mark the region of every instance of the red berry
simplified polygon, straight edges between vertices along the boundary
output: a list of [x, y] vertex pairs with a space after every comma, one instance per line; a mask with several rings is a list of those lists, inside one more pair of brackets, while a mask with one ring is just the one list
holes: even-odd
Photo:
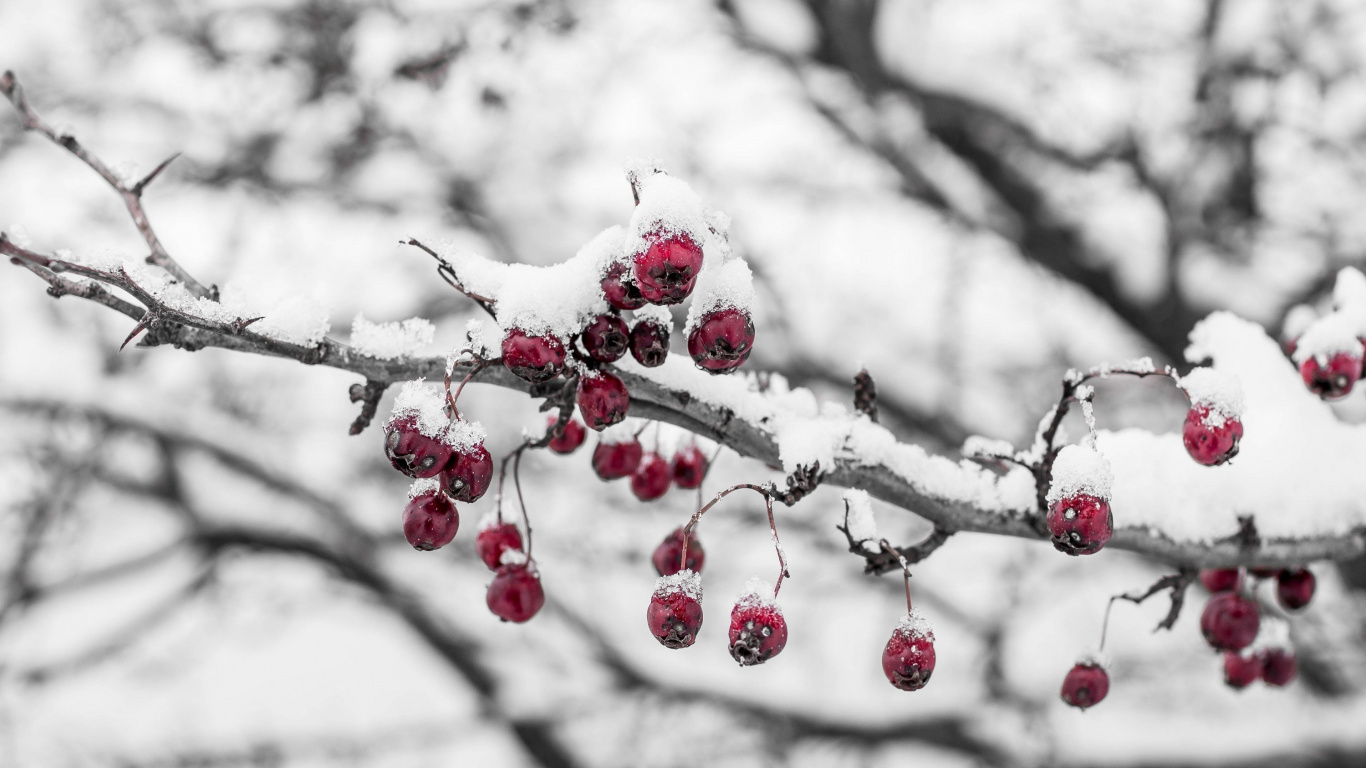
[[1110, 683], [1105, 668], [1092, 662], [1082, 662], [1076, 664], [1065, 676], [1061, 690], [1061, 699], [1069, 705], [1084, 710], [1101, 702], [1107, 696]]
[[674, 482], [678, 487], [686, 489], [696, 489], [701, 485], [708, 467], [708, 462], [707, 458], [694, 442], [689, 444], [675, 452], [672, 465]]
[[605, 275], [600, 282], [607, 302], [613, 307], [620, 310], [633, 310], [641, 308], [647, 303], [636, 284], [629, 266], [622, 262], [614, 262], [609, 266]]
[[1206, 405], [1197, 405], [1189, 409], [1183, 428], [1183, 442], [1190, 456], [1198, 463], [1208, 466], [1221, 465], [1236, 456], [1239, 450], [1239, 442], [1243, 434], [1243, 426], [1240, 420], [1214, 412]]
[[755, 334], [752, 319], [747, 311], [733, 308], [709, 311], [691, 332], [688, 339], [688, 350], [697, 366], [712, 373], [723, 373], [735, 369], [744, 363], [752, 350]]
[[1302, 568], [1293, 568], [1281, 571], [1278, 577], [1277, 590], [1278, 600], [1282, 606], [1290, 610], [1297, 610], [1309, 604], [1315, 591], [1316, 581], [1314, 574], [1309, 570]]
[[631, 334], [625, 322], [616, 314], [602, 314], [594, 318], [582, 331], [581, 338], [584, 348], [592, 359], [605, 363], [615, 362], [624, 356], [631, 342]]
[[923, 688], [928, 682], [935, 668], [936, 658], [933, 635], [915, 613], [907, 616], [895, 630], [885, 647], [882, 656], [882, 667], [885, 675], [892, 685], [904, 691], [914, 691]]
[[742, 667], [764, 663], [782, 651], [787, 641], [788, 630], [781, 609], [770, 599], [765, 599], [752, 593], [741, 598], [732, 611], [729, 632], [729, 653]]
[[530, 564], [512, 564], [499, 567], [493, 580], [488, 589], [486, 600], [489, 609], [503, 620], [518, 623], [525, 622], [534, 616], [544, 604], [545, 598], [539, 575]]
[[1199, 578], [1204, 587], [1212, 593], [1228, 591], [1234, 589], [1238, 582], [1239, 568], [1230, 569], [1204, 569], [1200, 571]]
[[1346, 352], [1338, 352], [1330, 357], [1326, 364], [1321, 364], [1317, 356], [1306, 359], [1300, 366], [1300, 371], [1303, 381], [1310, 391], [1325, 399], [1337, 399], [1348, 395], [1360, 375], [1362, 368], [1362, 355]]
[[651, 303], [668, 305], [681, 303], [692, 291], [703, 264], [703, 251], [688, 235], [681, 233], [669, 235], [653, 232], [645, 236], [649, 248], [634, 256], [634, 276], [642, 296]]
[[672, 472], [669, 462], [658, 454], [652, 452], [644, 457], [641, 463], [631, 477], [631, 488], [636, 497], [642, 501], [651, 501], [662, 497], [668, 490], [672, 481]]
[[388, 421], [384, 430], [386, 455], [393, 467], [409, 477], [422, 478], [432, 477], [440, 473], [450, 461], [452, 450], [443, 440], [424, 435], [419, 431], [417, 418], [412, 415]]
[[520, 329], [513, 329], [508, 331], [503, 340], [501, 348], [504, 365], [517, 376], [531, 383], [538, 383], [550, 380], [563, 371], [566, 351], [562, 342], [553, 335], [531, 336]]
[[[564, 429], [559, 435], [552, 437], [548, 444], [549, 449], [560, 454], [567, 454], [571, 453], [581, 446], [586, 437], [586, 429], [578, 419], [572, 418], [565, 425]], [[553, 427], [558, 421], [558, 417], [552, 416], [548, 418], [547, 427]]]
[[664, 363], [668, 354], [670, 335], [669, 329], [649, 319], [642, 319], [637, 321], [631, 331], [630, 348], [632, 355], [643, 367], [657, 367]]
[[1242, 689], [1262, 678], [1264, 665], [1262, 656], [1258, 653], [1242, 654], [1235, 652], [1225, 652], [1223, 656], [1225, 684], [1234, 689]]
[[1279, 687], [1289, 684], [1297, 676], [1297, 664], [1295, 655], [1292, 651], [1278, 648], [1269, 648], [1263, 650], [1258, 654], [1261, 658], [1263, 669], [1262, 677], [1266, 684]]
[[705, 562], [705, 551], [694, 533], [687, 534], [687, 560], [685, 566], [682, 562], [684, 538], [683, 527], [675, 528], [658, 546], [652, 556], [653, 565], [660, 576], [670, 576], [679, 572], [683, 567], [696, 573], [701, 573]]
[[635, 439], [622, 443], [599, 443], [594, 451], [592, 459], [593, 469], [602, 480], [613, 480], [632, 475], [640, 465], [643, 454], [643, 446]]
[[441, 484], [444, 491], [457, 501], [471, 503], [478, 500], [487, 492], [493, 475], [494, 465], [492, 457], [481, 443], [469, 449], [457, 451], [453, 456], [451, 463], [441, 475]]
[[664, 577], [660, 579], [647, 610], [647, 621], [651, 632], [663, 646], [673, 649], [679, 649], [693, 645], [703, 620], [703, 614], [700, 602], [701, 593], [700, 580], [691, 572], [685, 571], [674, 577]]
[[1096, 553], [1106, 545], [1113, 535], [1113, 519], [1109, 503], [1101, 498], [1087, 494], [1080, 493], [1062, 498], [1051, 506], [1046, 520], [1055, 548], [1070, 555], [1087, 555]]
[[436, 491], [429, 491], [416, 496], [409, 501], [404, 511], [403, 522], [403, 531], [408, 543], [418, 550], [429, 551], [443, 547], [454, 539], [459, 526], [459, 518], [455, 505], [442, 494]]
[[1259, 612], [1256, 603], [1234, 592], [1222, 592], [1211, 597], [1202, 613], [1201, 622], [1202, 633], [1210, 646], [1220, 651], [1239, 651], [1251, 644], [1256, 636], [1260, 625]]
[[621, 422], [626, 416], [629, 406], [629, 395], [625, 385], [620, 378], [606, 371], [590, 372], [586, 371], [579, 379], [576, 398], [580, 413], [586, 425], [596, 431], [601, 431], [607, 427]]
[[514, 524], [503, 522], [486, 527], [479, 531], [476, 537], [475, 544], [476, 553], [483, 563], [491, 570], [496, 570], [500, 568], [503, 555], [507, 550], [521, 551], [523, 547], [523, 541], [518, 529]]

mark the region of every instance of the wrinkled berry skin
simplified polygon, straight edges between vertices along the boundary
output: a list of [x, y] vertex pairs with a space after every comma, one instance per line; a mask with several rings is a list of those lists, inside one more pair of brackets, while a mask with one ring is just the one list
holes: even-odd
[[[546, 447], [559, 454], [570, 454], [582, 445], [586, 438], [586, 429], [578, 419], [571, 418], [566, 424], [561, 434], [552, 438]], [[547, 427], [552, 429], [558, 421], [558, 417], [552, 416], [548, 418]]]
[[1183, 441], [1188, 453], [1197, 463], [1207, 466], [1217, 466], [1223, 464], [1236, 456], [1239, 450], [1239, 443], [1243, 433], [1243, 426], [1237, 418], [1225, 417], [1222, 425], [1216, 427], [1207, 423], [1211, 415], [1209, 407], [1202, 405], [1189, 408], [1183, 429]]
[[450, 464], [442, 474], [440, 480], [442, 489], [454, 499], [462, 502], [471, 503], [478, 500], [487, 492], [493, 475], [494, 467], [493, 458], [481, 443], [470, 450], [456, 452], [453, 456]]
[[652, 233], [645, 238], [650, 244], [647, 249], [634, 257], [634, 276], [641, 295], [650, 303], [664, 305], [680, 304], [691, 293], [703, 263], [703, 251], [688, 235], [681, 233], [666, 235]]
[[1258, 607], [1255, 603], [1234, 592], [1224, 592], [1211, 596], [1201, 616], [1201, 630], [1208, 644], [1215, 650], [1239, 652], [1252, 643], [1256, 636], [1260, 624]]
[[612, 314], [602, 314], [594, 318], [582, 331], [581, 338], [584, 348], [592, 359], [605, 363], [615, 362], [624, 356], [630, 346], [631, 338], [630, 332], [626, 324], [619, 316]]
[[508, 331], [503, 340], [501, 349], [504, 365], [517, 376], [530, 383], [541, 383], [551, 379], [563, 372], [566, 352], [564, 345], [559, 339], [553, 336], [530, 336], [520, 329], [513, 329]]
[[426, 436], [419, 431], [415, 417], [406, 417], [389, 421], [384, 430], [386, 456], [394, 468], [407, 476], [417, 478], [428, 478], [438, 475], [450, 463], [452, 450], [442, 440]]
[[609, 481], [632, 475], [640, 465], [643, 455], [643, 447], [636, 439], [629, 442], [608, 444], [599, 443], [593, 452], [592, 463], [596, 474], [603, 480]]
[[1310, 391], [1324, 399], [1330, 400], [1344, 397], [1350, 393], [1362, 370], [1362, 355], [1345, 352], [1338, 352], [1328, 359], [1326, 365], [1321, 365], [1317, 357], [1310, 357], [1301, 364], [1300, 369], [1301, 376], [1306, 386]]
[[493, 581], [488, 588], [486, 600], [489, 609], [503, 620], [516, 623], [524, 623], [534, 616], [544, 605], [545, 598], [538, 574], [526, 564], [499, 566]]
[[403, 529], [406, 540], [417, 550], [428, 551], [438, 549], [450, 543], [456, 535], [459, 525], [459, 518], [455, 505], [443, 495], [434, 491], [421, 494], [411, 499], [404, 510], [403, 521]]
[[621, 422], [626, 416], [629, 409], [629, 395], [625, 385], [619, 377], [607, 372], [598, 372], [581, 376], [577, 388], [576, 399], [581, 416], [588, 427], [596, 431], [601, 431], [607, 427]]
[[734, 606], [729, 627], [730, 655], [742, 666], [750, 666], [764, 663], [782, 651], [786, 644], [788, 632], [784, 617], [775, 607], [769, 604], [742, 601]]
[[501, 565], [501, 560], [504, 552], [510, 550], [521, 551], [523, 547], [523, 541], [518, 529], [514, 524], [505, 522], [493, 525], [479, 531], [476, 537], [475, 544], [476, 553], [482, 562], [491, 570], [498, 570]]
[[641, 308], [647, 303], [635, 282], [631, 267], [621, 262], [615, 262], [609, 266], [607, 272], [600, 282], [605, 297], [610, 306], [619, 310], [633, 310]]
[[1295, 656], [1291, 651], [1278, 648], [1269, 648], [1259, 652], [1262, 665], [1262, 677], [1266, 684], [1279, 687], [1289, 684], [1297, 675], [1297, 664]]
[[1210, 593], [1215, 593], [1233, 590], [1238, 582], [1239, 568], [1229, 569], [1202, 569], [1198, 575], [1202, 584]]
[[1065, 676], [1061, 690], [1061, 699], [1069, 705], [1083, 710], [1102, 702], [1107, 695], [1110, 684], [1108, 674], [1103, 667], [1090, 663], [1077, 663]]
[[742, 365], [747, 359], [752, 350], [755, 334], [753, 322], [748, 312], [733, 308], [727, 308], [707, 313], [689, 335], [688, 342], [689, 353], [698, 367], [714, 374], [726, 373]]
[[1109, 502], [1088, 494], [1077, 494], [1060, 500], [1051, 506], [1046, 521], [1055, 548], [1070, 555], [1089, 555], [1100, 551], [1113, 536], [1113, 519]]
[[1277, 597], [1280, 604], [1290, 610], [1298, 610], [1309, 604], [1313, 597], [1316, 585], [1316, 578], [1312, 572], [1303, 568], [1294, 568], [1281, 571], [1277, 580]]
[[1244, 655], [1233, 652], [1225, 652], [1223, 656], [1224, 674], [1224, 680], [1227, 686], [1234, 689], [1242, 689], [1262, 678], [1264, 664], [1261, 654], [1250, 654]]
[[[683, 557], [684, 532], [682, 526], [673, 531], [657, 546], [652, 556], [652, 562], [659, 576], [670, 576], [680, 571]], [[694, 533], [687, 536], [687, 560], [684, 567], [696, 573], [701, 573], [705, 562], [705, 551]]]
[[643, 458], [641, 463], [631, 477], [631, 488], [636, 497], [642, 501], [651, 501], [662, 497], [668, 490], [672, 481], [672, 470], [669, 462], [658, 454], [652, 452]]
[[936, 656], [932, 638], [920, 633], [913, 634], [897, 628], [887, 643], [882, 654], [882, 666], [885, 676], [894, 687], [906, 691], [915, 691], [924, 687], [930, 679], [936, 663]]
[[630, 341], [630, 349], [633, 357], [644, 367], [658, 367], [667, 360], [670, 336], [669, 330], [654, 322], [647, 320], [642, 320], [637, 322], [631, 330]]
[[647, 610], [647, 621], [651, 632], [658, 641], [667, 648], [678, 649], [692, 646], [703, 621], [702, 607], [696, 599], [682, 592], [675, 591], [667, 594], [654, 593]]
[[690, 443], [677, 451], [673, 458], [672, 466], [674, 483], [680, 488], [687, 489], [697, 489], [703, 481], [708, 467], [708, 459], [695, 443]]

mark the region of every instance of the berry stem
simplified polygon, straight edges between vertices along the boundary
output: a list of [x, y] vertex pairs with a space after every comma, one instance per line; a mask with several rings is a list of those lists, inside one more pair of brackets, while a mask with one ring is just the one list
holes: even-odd
[[521, 455], [526, 446], [525, 444], [514, 451], [513, 477], [518, 499], [522, 514], [526, 538], [526, 553], [528, 562], [532, 562], [532, 530], [520, 483], [520, 477], [519, 472]]
[[1102, 629], [1099, 646], [1099, 651], [1103, 652], [1105, 647], [1111, 610], [1115, 601], [1123, 598], [1122, 594], [1110, 597], [1103, 618]]
[[[749, 489], [761, 494], [765, 499], [768, 505], [768, 513], [771, 527], [773, 523], [772, 510], [772, 490], [768, 487], [751, 484], [737, 484], [721, 491], [710, 501], [696, 511], [683, 529], [683, 545], [681, 551], [680, 568], [686, 566], [688, 546], [688, 538], [698, 523], [702, 515], [718, 503], [721, 499], [738, 490]], [[779, 550], [779, 557], [785, 572], [786, 567], [781, 550]], [[776, 527], [774, 527], [774, 539], [776, 545]]]
[[470, 372], [465, 376], [458, 386], [453, 395], [451, 391], [451, 385], [454, 368], [454, 361], [448, 366], [444, 379], [446, 401], [445, 405], [447, 416], [454, 420], [461, 418], [456, 402], [466, 384], [484, 368], [488, 366], [488, 361], [479, 358]]
[[911, 575], [909, 569], [909, 564], [905, 556], [896, 548], [890, 545], [887, 540], [883, 539], [879, 542], [882, 549], [896, 557], [902, 569], [904, 582], [908, 616], [913, 610], [910, 582]]
[[780, 570], [778, 577], [775, 583], [774, 594], [775, 600], [778, 595], [783, 579], [790, 576], [784, 551], [780, 543], [773, 511], [773, 500], [771, 494], [765, 493], [766, 511], [772, 535], [772, 539], [779, 562]]

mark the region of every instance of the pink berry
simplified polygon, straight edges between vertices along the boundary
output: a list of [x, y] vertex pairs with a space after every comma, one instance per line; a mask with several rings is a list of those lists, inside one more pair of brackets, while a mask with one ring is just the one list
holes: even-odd
[[752, 319], [747, 311], [733, 308], [709, 311], [688, 336], [688, 350], [697, 366], [712, 373], [725, 373], [738, 367], [744, 363], [752, 350], [755, 334]]
[[1218, 415], [1204, 405], [1197, 405], [1189, 409], [1183, 428], [1183, 442], [1190, 456], [1198, 463], [1208, 466], [1221, 465], [1236, 456], [1239, 450], [1239, 442], [1243, 434], [1243, 426], [1240, 420], [1232, 417]]
[[674, 483], [680, 488], [687, 489], [695, 489], [700, 486], [708, 468], [708, 459], [695, 443], [689, 443], [674, 454], [672, 467]]
[[625, 322], [616, 314], [602, 314], [594, 318], [582, 331], [581, 338], [584, 348], [592, 359], [605, 363], [615, 362], [624, 356], [631, 342], [631, 334]]
[[885, 646], [882, 656], [882, 667], [885, 675], [894, 687], [906, 691], [915, 691], [924, 687], [928, 682], [935, 668], [936, 658], [932, 634], [915, 631], [909, 628], [898, 626]]
[[1290, 610], [1297, 610], [1309, 604], [1314, 594], [1316, 583], [1315, 574], [1304, 568], [1294, 568], [1281, 571], [1278, 577], [1277, 590], [1278, 600], [1283, 607]]
[[663, 364], [667, 358], [670, 338], [670, 330], [649, 319], [643, 319], [636, 322], [631, 331], [630, 348], [632, 355], [643, 367], [657, 367]]
[[642, 501], [651, 501], [662, 497], [668, 490], [672, 481], [672, 472], [669, 462], [658, 454], [652, 452], [644, 457], [640, 465], [631, 477], [631, 488], [636, 497]]
[[459, 527], [459, 518], [455, 505], [440, 492], [430, 491], [416, 496], [409, 501], [404, 511], [403, 520], [403, 531], [408, 543], [418, 550], [428, 551], [441, 548], [453, 540]]
[[678, 649], [692, 646], [703, 621], [703, 612], [699, 601], [692, 596], [680, 590], [661, 591], [657, 590], [652, 596], [647, 612], [647, 621], [651, 632], [663, 646], [673, 649]]
[[1199, 577], [1203, 586], [1212, 593], [1224, 592], [1234, 589], [1238, 582], [1239, 568], [1229, 569], [1204, 569], [1200, 571]]
[[501, 348], [504, 365], [517, 376], [531, 383], [538, 383], [550, 380], [563, 371], [566, 353], [564, 345], [559, 339], [552, 335], [530, 336], [520, 329], [514, 329], [508, 331], [503, 340]]
[[764, 663], [782, 651], [787, 641], [787, 627], [780, 609], [772, 602], [743, 598], [733, 607], [729, 630], [730, 654], [742, 667]]
[[1227, 651], [1223, 654], [1224, 674], [1225, 684], [1234, 689], [1242, 689], [1262, 678], [1264, 663], [1261, 655], [1256, 653], [1242, 654], [1235, 652]]
[[1107, 695], [1110, 684], [1108, 674], [1102, 666], [1089, 662], [1082, 662], [1075, 665], [1065, 676], [1061, 690], [1061, 699], [1069, 705], [1083, 710], [1102, 702]]
[[1330, 357], [1326, 364], [1321, 364], [1317, 356], [1306, 359], [1300, 366], [1300, 371], [1303, 381], [1310, 391], [1324, 399], [1338, 399], [1350, 393], [1362, 370], [1362, 355], [1346, 352], [1338, 352]]
[[592, 459], [593, 469], [602, 480], [613, 480], [632, 475], [640, 465], [643, 454], [643, 446], [636, 440], [622, 443], [599, 443], [594, 451]]
[[386, 424], [384, 431], [386, 455], [395, 469], [410, 477], [427, 478], [439, 474], [449, 463], [452, 451], [450, 446], [440, 439], [426, 436], [419, 431], [417, 419], [411, 415], [400, 418], [392, 419]]
[[489, 609], [503, 620], [518, 623], [525, 622], [534, 616], [544, 604], [545, 597], [538, 573], [529, 564], [512, 564], [499, 567], [493, 580], [488, 589], [486, 600]]
[[514, 524], [504, 522], [495, 524], [479, 531], [476, 537], [475, 544], [476, 553], [483, 563], [491, 570], [496, 570], [500, 568], [503, 555], [508, 550], [521, 551], [523, 547], [523, 541], [518, 529]]
[[475, 502], [485, 494], [489, 487], [493, 475], [494, 465], [492, 457], [481, 443], [469, 449], [457, 451], [453, 456], [451, 463], [441, 475], [441, 483], [443, 490], [455, 500], [468, 503]]
[[576, 395], [576, 399], [581, 416], [588, 427], [596, 431], [600, 431], [624, 420], [629, 409], [629, 394], [623, 381], [612, 373], [601, 371], [596, 372], [586, 372], [580, 377]]
[[[553, 437], [548, 444], [549, 449], [560, 454], [568, 454], [574, 452], [586, 440], [586, 429], [578, 419], [572, 418], [566, 424], [561, 434]], [[558, 421], [558, 417], [550, 416], [547, 423], [548, 428], [554, 426]]]
[[1257, 635], [1260, 622], [1257, 604], [1235, 592], [1222, 592], [1211, 597], [1202, 613], [1201, 630], [1209, 645], [1218, 651], [1239, 651], [1251, 644]]
[[1059, 500], [1051, 506], [1046, 520], [1055, 548], [1070, 555], [1089, 555], [1100, 551], [1113, 536], [1113, 519], [1109, 503], [1101, 498], [1087, 494], [1079, 493]]
[[667, 305], [681, 303], [692, 291], [703, 264], [703, 251], [688, 235], [681, 233], [666, 235], [656, 232], [645, 235], [649, 248], [634, 256], [634, 275], [641, 294], [650, 303]]
[[1262, 677], [1266, 684], [1279, 687], [1289, 684], [1297, 676], [1297, 664], [1295, 655], [1291, 650], [1276, 648], [1269, 648], [1263, 650], [1258, 654], [1261, 658], [1263, 669]]
[[652, 556], [652, 563], [660, 576], [672, 576], [684, 568], [698, 574], [702, 571], [705, 561], [705, 551], [694, 533], [687, 534], [687, 564], [682, 564], [684, 537], [683, 527], [679, 527], [670, 533], [656, 548]]
[[607, 302], [613, 307], [620, 310], [633, 310], [641, 308], [647, 303], [635, 282], [631, 269], [625, 262], [613, 262], [600, 282]]

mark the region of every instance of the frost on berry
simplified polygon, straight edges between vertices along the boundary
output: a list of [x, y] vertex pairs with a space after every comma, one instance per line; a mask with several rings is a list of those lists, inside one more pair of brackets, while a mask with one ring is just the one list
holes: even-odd
[[631, 333], [624, 321], [617, 314], [602, 314], [593, 318], [583, 329], [580, 337], [585, 350], [592, 359], [604, 363], [615, 362], [624, 356], [631, 342]]
[[658, 580], [647, 611], [647, 622], [651, 632], [663, 646], [673, 649], [692, 646], [704, 619], [701, 605], [702, 591], [700, 576], [691, 570], [684, 570], [672, 575], [661, 576]]
[[1202, 584], [1210, 593], [1215, 593], [1233, 590], [1238, 583], [1239, 569], [1234, 567], [1229, 569], [1202, 569], [1198, 575]]
[[886, 677], [896, 688], [907, 691], [919, 690], [927, 684], [934, 670], [936, 659], [933, 634], [926, 620], [915, 610], [902, 618], [885, 647], [882, 656], [882, 667]]
[[496, 516], [492, 515], [482, 523], [475, 541], [476, 552], [481, 561], [491, 570], [497, 570], [502, 562], [504, 553], [510, 550], [521, 551], [523, 547], [523, 541], [517, 526], [511, 523], [497, 521]]
[[1280, 572], [1277, 578], [1277, 600], [1285, 608], [1291, 610], [1298, 610], [1309, 604], [1313, 597], [1316, 585], [1316, 579], [1312, 572], [1304, 568], [1290, 568]]
[[1257, 636], [1259, 625], [1259, 611], [1256, 603], [1235, 592], [1222, 592], [1211, 597], [1206, 605], [1201, 618], [1201, 630], [1208, 644], [1214, 649], [1224, 651], [1239, 651], [1250, 645]]
[[629, 394], [623, 381], [612, 373], [601, 371], [585, 371], [580, 375], [576, 395], [576, 400], [581, 416], [588, 427], [596, 431], [601, 431], [624, 420], [629, 408]]
[[637, 498], [642, 501], [651, 501], [662, 497], [668, 490], [672, 481], [672, 469], [669, 462], [657, 453], [651, 452], [642, 459], [636, 470], [632, 475], [630, 483], [632, 491]]
[[684, 569], [700, 574], [705, 562], [705, 551], [694, 533], [687, 534], [687, 561], [683, 563], [684, 528], [679, 527], [666, 536], [662, 542], [657, 546], [652, 555], [652, 562], [659, 576], [670, 576]]
[[455, 505], [435, 488], [419, 479], [429, 488], [410, 498], [403, 515], [403, 529], [406, 541], [417, 550], [427, 551], [438, 549], [450, 543], [456, 535], [459, 525], [459, 518]]
[[1262, 678], [1263, 672], [1263, 660], [1260, 654], [1256, 653], [1226, 651], [1223, 655], [1224, 678], [1225, 684], [1234, 689], [1242, 689]]
[[411, 477], [426, 478], [439, 474], [449, 463], [452, 451], [451, 441], [447, 437], [449, 419], [444, 410], [444, 400], [438, 388], [417, 380], [403, 385], [395, 399], [393, 412], [384, 429], [385, 453], [394, 468]]
[[701, 484], [708, 468], [708, 460], [700, 448], [694, 443], [690, 442], [676, 451], [672, 461], [672, 469], [673, 481], [679, 488], [688, 489], [697, 489]]
[[1183, 443], [1189, 455], [1198, 463], [1208, 466], [1217, 466], [1225, 463], [1237, 455], [1240, 441], [1243, 435], [1243, 425], [1239, 419], [1225, 415], [1205, 405], [1193, 405], [1188, 411], [1183, 427]]
[[750, 666], [764, 663], [782, 651], [787, 641], [787, 627], [781, 610], [762, 580], [753, 579], [732, 609], [729, 631], [730, 655], [742, 666]]
[[563, 343], [553, 335], [529, 335], [520, 328], [512, 328], [505, 334], [501, 347], [501, 351], [504, 365], [517, 376], [531, 383], [540, 383], [554, 378], [563, 371], [566, 351]]
[[[1348, 394], [1361, 374], [1363, 349], [1360, 337], [1363, 331], [1363, 307], [1356, 307], [1350, 312], [1336, 312], [1314, 322], [1298, 339], [1293, 359], [1298, 366], [1305, 385], [1314, 393], [1325, 399], [1336, 399]], [[1339, 283], [1343, 281], [1345, 269], [1339, 275]]]
[[698, 367], [715, 374], [726, 373], [742, 365], [747, 359], [752, 349], [755, 336], [754, 325], [748, 311], [732, 308], [726, 308], [709, 313], [701, 318], [688, 337], [688, 352]]
[[456, 451], [453, 455], [450, 465], [440, 475], [443, 489], [455, 500], [470, 503], [478, 500], [487, 492], [493, 475], [494, 465], [492, 457], [482, 443], [469, 448]]
[[1071, 555], [1093, 554], [1103, 548], [1113, 535], [1113, 519], [1109, 503], [1113, 481], [1113, 476], [1109, 463], [1098, 451], [1087, 445], [1068, 445], [1059, 452], [1052, 467], [1052, 478], [1046, 500], [1049, 506], [1046, 522], [1056, 549]]
[[658, 367], [666, 361], [668, 353], [670, 337], [669, 325], [660, 323], [654, 319], [638, 317], [630, 333], [630, 350], [635, 360], [645, 367]]
[[487, 593], [486, 600], [489, 610], [506, 622], [523, 623], [533, 617], [544, 604], [545, 598], [539, 575], [531, 563], [515, 563], [499, 566]]
[[1288, 685], [1297, 676], [1297, 662], [1293, 651], [1287, 648], [1267, 648], [1258, 653], [1262, 666], [1262, 677], [1267, 685], [1278, 687]]
[[1067, 705], [1084, 710], [1099, 703], [1107, 696], [1110, 685], [1108, 674], [1103, 666], [1094, 660], [1084, 660], [1074, 665], [1065, 677], [1061, 689], [1061, 698]]
[[[568, 454], [580, 447], [586, 438], [586, 430], [583, 424], [576, 418], [572, 418], [566, 423], [562, 432], [551, 439], [548, 443], [548, 449], [560, 454]], [[547, 423], [547, 428], [553, 428], [558, 422], [558, 416], [549, 416]]]
[[595, 472], [602, 480], [613, 480], [632, 475], [640, 465], [644, 453], [642, 444], [627, 432], [625, 442], [610, 442], [605, 437], [595, 448], [592, 459], [592, 464]]

